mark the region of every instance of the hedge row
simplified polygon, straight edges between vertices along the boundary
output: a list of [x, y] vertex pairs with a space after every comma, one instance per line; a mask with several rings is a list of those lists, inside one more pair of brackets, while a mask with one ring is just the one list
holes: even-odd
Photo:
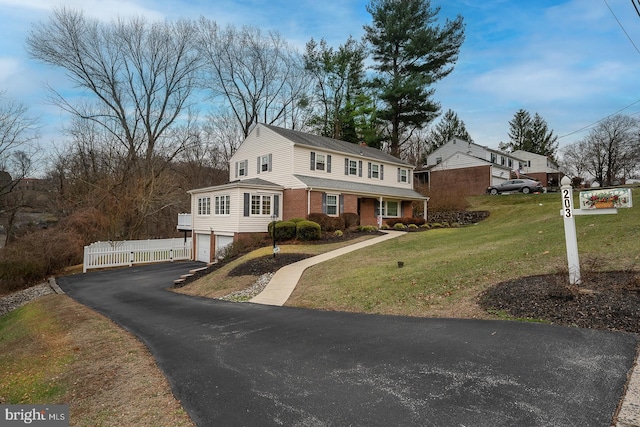
[[321, 213], [309, 213], [309, 220], [318, 223], [323, 231], [328, 232], [333, 232], [337, 230], [343, 230], [356, 227], [359, 225], [360, 221], [359, 215], [355, 213], [344, 213], [337, 217], [331, 216]]
[[302, 219], [294, 219], [296, 220], [280, 221], [269, 222], [268, 229], [269, 236], [273, 239], [275, 234], [275, 239], [278, 241], [285, 241], [295, 239], [306, 241], [313, 240], [317, 240], [321, 238], [321, 226], [315, 222]]

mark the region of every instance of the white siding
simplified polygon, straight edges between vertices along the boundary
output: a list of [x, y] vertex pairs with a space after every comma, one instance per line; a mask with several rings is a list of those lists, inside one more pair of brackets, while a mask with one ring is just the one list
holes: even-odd
[[523, 167], [524, 173], [541, 173], [539, 172], [551, 173], [560, 172], [556, 165], [552, 162], [545, 156], [521, 150], [519, 150], [512, 153], [516, 156], [525, 161], [530, 162], [530, 166]]
[[[241, 179], [259, 178], [279, 185], [288, 186], [292, 181], [293, 166], [292, 162], [293, 152], [293, 143], [280, 135], [261, 125], [257, 125], [241, 145], [231, 158], [230, 167], [230, 181]], [[258, 173], [258, 157], [271, 154], [272, 163], [270, 171]], [[243, 177], [235, 177], [235, 163], [244, 160], [248, 160], [248, 175]]]
[[432, 170], [436, 171], [441, 170], [446, 170], [482, 166], [486, 166], [487, 162], [472, 156], [460, 152], [456, 152], [449, 157], [442, 160], [442, 162], [436, 165]]
[[[231, 234], [241, 232], [266, 232], [268, 224], [272, 219], [270, 215], [260, 216], [244, 216], [244, 193], [265, 195], [264, 196], [278, 194], [278, 208], [279, 218], [282, 219], [282, 193], [275, 191], [272, 192], [260, 190], [258, 194], [256, 191], [240, 187], [222, 190], [205, 192], [193, 194], [192, 199], [193, 225], [193, 229], [195, 233], [215, 232]], [[214, 210], [214, 201], [216, 195], [230, 195], [230, 215], [215, 215]], [[201, 216], [197, 214], [197, 198], [207, 196], [211, 197], [212, 208], [211, 215], [205, 216]], [[275, 209], [272, 205], [272, 215]]]

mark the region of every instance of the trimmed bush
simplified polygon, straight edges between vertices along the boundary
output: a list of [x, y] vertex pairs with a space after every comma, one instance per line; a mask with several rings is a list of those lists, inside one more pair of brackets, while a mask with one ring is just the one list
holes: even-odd
[[309, 216], [309, 221], [315, 222], [319, 224], [322, 231], [328, 232], [332, 232], [336, 230], [345, 230], [345, 222], [344, 218], [340, 217], [334, 217], [321, 213], [310, 213]]
[[320, 224], [312, 221], [302, 221], [297, 223], [296, 230], [296, 238], [303, 241], [318, 240], [322, 237]]
[[275, 229], [275, 239], [278, 241], [285, 241], [294, 239], [296, 236], [296, 223], [289, 221], [276, 221], [270, 223], [268, 227], [269, 234], [273, 239], [274, 227]]
[[358, 231], [365, 232], [373, 232], [378, 231], [378, 228], [370, 225], [364, 226], [363, 227], [362, 225], [357, 227]]
[[305, 220], [304, 218], [294, 218], [287, 220], [290, 221], [296, 223], [296, 224], [302, 221], [306, 221]]
[[339, 230], [337, 230], [333, 233], [334, 235], [334, 236], [338, 237], [342, 237], [344, 235], [343, 231]]
[[418, 228], [419, 228], [418, 225], [414, 224], [410, 224], [406, 227], [411, 228], [415, 228], [413, 229]]
[[396, 230], [403, 230], [407, 228], [408, 227], [404, 224], [400, 222], [398, 222], [392, 227]]
[[401, 223], [407, 225], [414, 224], [418, 226], [425, 224], [425, 219], [421, 217], [404, 217], [400, 218], [391, 218], [385, 219], [386, 224], [390, 227], [394, 227], [396, 224]]
[[360, 225], [360, 218], [358, 214], [354, 213], [344, 213], [340, 215], [342, 216], [341, 217], [344, 221], [344, 225], [345, 229], [348, 229]]

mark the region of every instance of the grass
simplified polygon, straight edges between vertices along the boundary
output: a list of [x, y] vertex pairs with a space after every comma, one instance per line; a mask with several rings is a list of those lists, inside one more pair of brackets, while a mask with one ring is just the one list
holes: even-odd
[[[254, 284], [258, 277], [253, 275], [246, 275], [233, 277], [229, 277], [228, 274], [233, 268], [249, 260], [273, 254], [273, 248], [270, 246], [261, 248], [232, 261], [215, 271], [182, 288], [174, 289], [176, 292], [212, 298], [218, 298], [249, 287]], [[328, 244], [298, 244], [278, 245], [280, 248], [280, 253], [302, 253], [312, 255], [316, 255], [365, 240], [375, 237], [375, 235], [370, 235], [366, 234], [355, 239]]]
[[[408, 233], [404, 236], [356, 251], [311, 267], [304, 273], [287, 305], [317, 309], [418, 316], [485, 318], [497, 316], [482, 311], [476, 304], [477, 297], [482, 291], [499, 282], [524, 276], [562, 272], [567, 269], [563, 219], [560, 215], [561, 202], [560, 193], [535, 195], [481, 196], [470, 198], [471, 210], [489, 210], [491, 214], [489, 218], [476, 225]], [[581, 262], [585, 271], [637, 269], [640, 264], [639, 248], [640, 234], [640, 209], [619, 209], [617, 215], [575, 216]], [[252, 285], [257, 280], [255, 276], [226, 277], [229, 270], [250, 259], [271, 254], [271, 247], [266, 247], [245, 256], [184, 288], [180, 292], [211, 297], [219, 297]], [[319, 253], [334, 249], [340, 245], [301, 245], [282, 245], [282, 252]], [[398, 268], [398, 261], [404, 262], [404, 268]]]
[[157, 367], [150, 353], [136, 338], [122, 330], [107, 319], [63, 295], [48, 295], [0, 317], [0, 404], [70, 404], [70, 425], [91, 426], [113, 426], [126, 425], [149, 426], [179, 426], [194, 425], [172, 394], [168, 383]]
[[[566, 257], [563, 222], [560, 212], [560, 194], [482, 196], [471, 198], [472, 209], [489, 210], [491, 214], [489, 218], [476, 225], [414, 233], [357, 251], [312, 267], [305, 272], [287, 305], [319, 309], [418, 316], [471, 317], [489, 317], [475, 303], [478, 294], [488, 287], [505, 280], [530, 275], [553, 273], [566, 269]], [[637, 208], [619, 210], [617, 215], [576, 216], [579, 250], [582, 264], [597, 264], [602, 270], [635, 269], [639, 266], [640, 214]], [[404, 261], [404, 268], [398, 268], [396, 261]]]

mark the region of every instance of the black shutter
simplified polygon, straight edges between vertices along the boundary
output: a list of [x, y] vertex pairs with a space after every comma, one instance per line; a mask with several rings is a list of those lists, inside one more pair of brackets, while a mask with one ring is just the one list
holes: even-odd
[[363, 163], [364, 162], [360, 161], [358, 163], [358, 176], [361, 177], [362, 177], [362, 173]]
[[401, 182], [401, 169], [399, 168], [397, 168], [397, 182]]
[[250, 194], [248, 193], [244, 193], [244, 216], [246, 217], [250, 216]]
[[311, 152], [310, 155], [310, 170], [315, 170], [315, 152]]
[[271, 172], [272, 170], [272, 154], [269, 154], [268, 157], [268, 171]]
[[331, 161], [332, 157], [331, 155], [327, 155], [327, 167], [326, 169], [327, 173], [331, 173]]
[[257, 174], [260, 174], [261, 170], [261, 158], [259, 155], [257, 158]]
[[275, 194], [273, 198], [274, 208], [273, 206], [273, 211], [276, 218], [279, 217], [279, 195]]
[[322, 193], [322, 213], [325, 214], [327, 213], [327, 204], [326, 200], [327, 196], [326, 193]]
[[368, 162], [368, 178], [371, 178], [372, 174], [372, 166], [371, 162]]
[[380, 168], [380, 180], [383, 180], [384, 178], [384, 165], [380, 165], [379, 170]]
[[349, 175], [349, 159], [347, 158], [345, 158], [345, 175]]
[[235, 162], [235, 178], [238, 178], [238, 172], [239, 166], [238, 162]]
[[339, 197], [339, 214], [343, 214], [344, 212], [344, 195], [341, 194]]

